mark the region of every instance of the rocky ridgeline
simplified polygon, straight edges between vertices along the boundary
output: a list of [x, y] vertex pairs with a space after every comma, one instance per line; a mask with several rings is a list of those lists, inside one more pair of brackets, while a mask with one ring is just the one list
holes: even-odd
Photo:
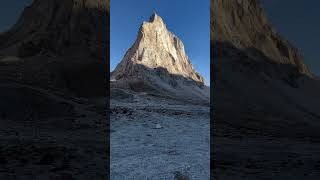
[[[112, 73], [111, 80], [132, 82], [133, 81], [141, 81], [152, 86], [157, 86], [157, 89], [164, 89], [167, 91], [174, 91], [180, 88], [185, 88], [192, 87], [202, 92], [205, 86], [203, 77], [195, 71], [184, 49], [184, 45], [180, 39], [168, 30], [161, 17], [154, 13], [148, 22], [143, 22], [139, 30], [136, 40], [130, 49], [126, 53], [123, 59]], [[205, 95], [208, 96], [204, 91], [201, 96]], [[195, 92], [189, 88], [189, 90]]]
[[[107, 61], [109, 46], [109, 0], [34, 0], [29, 6], [25, 8], [17, 22], [12, 28], [5, 32], [0, 34], [0, 65], [7, 65], [1, 66], [0, 77], [0, 81], [8, 81], [31, 85], [36, 87], [58, 91], [63, 91], [63, 93], [70, 93], [77, 96], [105, 96], [106, 89], [105, 84], [106, 83], [105, 74], [109, 71], [106, 69], [108, 61]], [[82, 87], [85, 82], [88, 86]]]
[[74, 51], [89, 52], [97, 56], [102, 57], [106, 57], [106, 50], [108, 46], [107, 37], [109, 29], [107, 23], [109, 12], [109, 0], [34, 0], [32, 4], [25, 9], [16, 24], [8, 31], [0, 35], [0, 49], [4, 52], [22, 57], [28, 57], [49, 52], [56, 54], [67, 54], [74, 53]]
[[303, 61], [302, 57], [296, 48], [292, 46], [289, 42], [280, 36], [268, 23], [267, 17], [258, 0], [214, 0], [211, 9], [211, 27], [211, 40], [217, 41], [230, 42], [236, 47], [238, 48], [247, 50], [248, 54], [255, 57], [254, 49], [260, 51], [271, 60], [283, 64], [289, 64], [297, 67], [300, 72], [309, 76], [312, 76], [310, 71]]

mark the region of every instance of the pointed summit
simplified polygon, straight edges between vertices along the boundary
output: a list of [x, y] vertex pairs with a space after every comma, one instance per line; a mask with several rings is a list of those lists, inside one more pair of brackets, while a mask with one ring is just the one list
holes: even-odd
[[148, 84], [159, 89], [170, 91], [185, 90], [185, 92], [189, 89], [198, 89], [199, 93], [192, 90], [188, 93], [195, 95], [196, 94], [204, 97], [208, 97], [206, 93], [201, 92], [204, 86], [204, 79], [194, 69], [184, 49], [184, 46], [181, 40], [167, 29], [166, 26], [161, 17], [154, 12], [151, 16], [149, 21], [143, 23], [138, 33], [137, 39], [132, 46], [126, 53], [123, 59], [112, 73], [111, 78], [113, 80], [130, 82], [141, 81], [145, 84]]
[[152, 15], [150, 16], [149, 21], [150, 22], [159, 21], [163, 22], [162, 18], [154, 11]]
[[[150, 68], [154, 68], [161, 67], [167, 69], [169, 73], [180, 75], [184, 77], [189, 78], [195, 81], [202, 83], [204, 82], [203, 78], [197, 73], [195, 71], [188, 57], [185, 52], [183, 43], [180, 39], [168, 30], [163, 22], [161, 17], [154, 13], [151, 17], [152, 22], [147, 22], [143, 23], [142, 28], [139, 32], [136, 42], [133, 45], [128, 51], [120, 64], [115, 71], [116, 73], [124, 62], [136, 63], [141, 64]], [[162, 24], [154, 23], [156, 22], [162, 22]]]

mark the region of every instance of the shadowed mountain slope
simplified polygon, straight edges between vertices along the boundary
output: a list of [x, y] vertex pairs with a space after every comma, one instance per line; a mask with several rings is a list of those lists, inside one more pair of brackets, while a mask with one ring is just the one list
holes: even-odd
[[23, 12], [17, 23], [9, 30], [0, 34], [0, 138], [3, 143], [0, 146], [0, 179], [83, 179], [104, 179], [108, 177], [107, 171], [108, 151], [107, 136], [108, 116], [106, 116], [106, 106], [107, 84], [109, 47], [109, 1], [105, 0], [35, 0]]
[[[301, 54], [288, 41], [283, 38], [270, 26], [258, 0], [213, 0], [211, 8], [211, 65], [214, 77], [214, 82], [212, 92], [214, 115], [213, 125], [215, 138], [214, 143], [215, 148], [212, 155], [214, 159], [214, 175], [219, 179], [259, 179], [264, 176], [268, 179], [282, 179], [290, 177], [292, 179], [313, 179], [319, 177], [319, 170], [316, 165], [320, 158], [315, 152], [319, 149], [318, 139], [320, 135], [317, 131], [320, 127], [320, 100], [319, 102], [320, 82], [304, 63]], [[307, 150], [300, 147], [311, 147]]]
[[[0, 34], [0, 45], [1, 71], [2, 75], [0, 79], [38, 86], [42, 88], [66, 92], [78, 96], [104, 96], [105, 92], [105, 83], [107, 68], [107, 62], [106, 58], [109, 51], [108, 43], [109, 19], [108, 1], [104, 0], [88, 0], [84, 1], [76, 0], [35, 0], [31, 5], [24, 10], [17, 23], [8, 31]], [[91, 86], [83, 86], [84, 82]], [[16, 60], [14, 63], [12, 59]]]
[[[211, 21], [211, 36], [211, 40], [218, 41], [224, 41], [231, 42], [236, 47], [242, 49], [256, 48], [272, 60], [278, 63], [287, 64], [291, 64], [298, 68], [300, 72], [311, 76], [311, 73], [308, 67], [304, 64], [303, 59], [299, 51], [277, 33], [273, 27], [269, 25], [267, 18], [264, 11], [257, 0], [243, 0], [239, 1], [221, 0], [215, 0], [211, 8], [211, 14], [215, 16], [214, 20]], [[248, 51], [249, 55], [255, 56], [255, 52]]]
[[109, 16], [107, 0], [87, 0], [83, 1], [77, 0], [35, 0], [31, 5], [24, 10], [17, 23], [8, 31], [0, 35], [0, 49], [10, 54], [17, 55], [20, 57], [27, 57], [39, 54], [40, 53], [62, 53], [66, 54], [75, 53], [80, 50], [84, 50], [93, 54], [99, 55], [100, 58], [104, 58], [108, 44], [106, 39], [108, 34], [107, 20]]

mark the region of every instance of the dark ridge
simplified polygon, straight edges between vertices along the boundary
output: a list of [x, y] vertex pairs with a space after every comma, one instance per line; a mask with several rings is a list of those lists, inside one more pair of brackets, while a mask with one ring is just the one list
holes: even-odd
[[106, 57], [107, 42], [107, 38], [109, 30], [107, 23], [109, 16], [108, 5], [107, 0], [104, 8], [98, 7], [88, 7], [83, 4], [78, 4], [78, 1], [74, 0], [35, 0], [31, 5], [24, 10], [17, 23], [8, 31], [0, 35], [0, 49], [14, 51], [21, 57], [30, 57], [42, 53], [67, 54], [73, 51], [86, 51], [96, 55], [101, 58]]
[[[309, 153], [309, 151], [304, 151], [299, 148], [290, 150], [283, 148], [276, 143], [283, 141], [298, 147], [300, 143], [310, 143], [311, 146], [317, 148], [313, 143], [318, 143], [320, 135], [318, 130], [320, 127], [320, 103], [318, 98], [320, 89], [320, 81], [310, 77], [300, 72], [296, 66], [277, 63], [269, 59], [260, 51], [254, 48], [244, 49], [239, 49], [228, 42], [211, 41], [211, 46], [212, 70], [214, 73], [214, 88], [211, 88], [213, 119], [212, 124], [214, 133], [213, 134], [211, 157], [213, 157], [212, 169], [217, 179], [228, 175], [238, 177], [240, 174], [247, 179], [255, 178], [256, 176], [245, 171], [244, 169], [253, 169], [259, 175], [270, 173], [278, 177], [287, 173], [292, 174], [291, 170], [285, 169], [289, 166], [294, 166], [300, 170], [310, 168], [314, 162], [307, 161], [300, 156], [299, 158], [305, 163], [295, 164], [297, 154]], [[251, 151], [250, 155], [233, 149], [239, 147], [243, 150]], [[228, 174], [231, 167], [238, 171], [233, 175]], [[263, 150], [259, 149], [254, 152], [250, 149], [263, 146]], [[282, 153], [281, 157], [272, 153], [276, 151], [278, 155]], [[256, 56], [251, 56], [253, 51]], [[289, 155], [294, 152], [294, 157]], [[311, 168], [313, 172], [316, 168]], [[286, 162], [286, 166], [282, 165]]]

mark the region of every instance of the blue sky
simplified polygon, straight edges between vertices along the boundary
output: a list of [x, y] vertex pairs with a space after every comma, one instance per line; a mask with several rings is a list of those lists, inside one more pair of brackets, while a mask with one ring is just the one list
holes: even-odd
[[4, 2], [3, 1], [0, 7], [0, 32], [2, 32], [8, 30], [17, 20], [25, 7], [31, 4], [32, 0], [14, 0], [8, 1], [8, 0]]
[[304, 57], [305, 62], [310, 68], [312, 72], [319, 76], [320, 76], [320, 48], [319, 44], [320, 40], [320, 26], [319, 21], [320, 13], [319, 9], [320, 5], [320, 0], [310, 0], [306, 1], [298, 0], [261, 0], [261, 1], [269, 19], [269, 20], [278, 32], [292, 43], [296, 47], [300, 50]]
[[147, 21], [154, 11], [160, 16], [161, 16], [166, 24], [168, 29], [180, 38], [184, 44], [186, 52], [197, 72], [199, 72], [205, 79], [208, 84], [210, 83], [210, 0], [203, 0], [199, 1], [191, 0], [110, 0], [110, 7], [111, 22], [110, 33], [110, 66], [111, 72], [122, 59], [125, 53], [135, 41], [139, 28], [143, 21]]

